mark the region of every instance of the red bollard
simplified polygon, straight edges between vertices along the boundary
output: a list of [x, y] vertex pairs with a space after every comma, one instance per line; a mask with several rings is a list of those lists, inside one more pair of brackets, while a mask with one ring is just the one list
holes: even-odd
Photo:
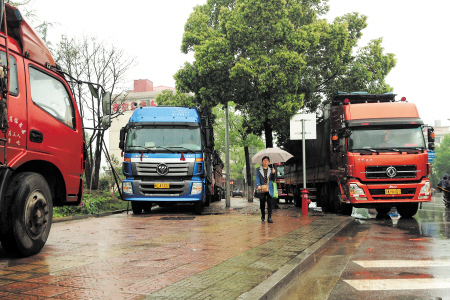
[[308, 194], [309, 192], [305, 189], [304, 189], [301, 191], [302, 195], [302, 215], [304, 216], [308, 215], [308, 207], [311, 202], [308, 198]]

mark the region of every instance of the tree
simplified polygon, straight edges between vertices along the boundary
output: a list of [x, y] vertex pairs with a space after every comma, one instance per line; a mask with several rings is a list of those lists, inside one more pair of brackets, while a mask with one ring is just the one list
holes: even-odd
[[[82, 81], [91, 82], [104, 88], [112, 94], [116, 90], [125, 90], [124, 84], [127, 71], [134, 66], [134, 58], [130, 58], [121, 50], [112, 45], [99, 41], [95, 38], [84, 37], [80, 39], [70, 38], [63, 36], [60, 42], [58, 43], [56, 52], [57, 56], [56, 61], [60, 64], [64, 71], [77, 80], [69, 82], [76, 98], [79, 110], [83, 120], [83, 128], [99, 128], [91, 135], [89, 140], [85, 139], [86, 145], [93, 145], [88, 149], [89, 153], [85, 172], [87, 185], [89, 189], [98, 189], [99, 176], [101, 163], [102, 152], [104, 145], [104, 135], [105, 131], [101, 130], [103, 114], [102, 109], [101, 97], [95, 98], [90, 94], [85, 84], [78, 84]], [[116, 103], [125, 101], [127, 93], [118, 93], [115, 99], [113, 99]], [[123, 113], [119, 110], [112, 113], [111, 118], [112, 119]], [[103, 90], [99, 89], [99, 94], [102, 94]]]
[[273, 131], [277, 132], [281, 144], [288, 135], [290, 117], [302, 108], [314, 110], [343, 84], [350, 88], [371, 88], [385, 91], [391, 88], [384, 83], [384, 77], [396, 63], [392, 55], [383, 55], [379, 40], [360, 50], [355, 59], [352, 54], [363, 29], [366, 25], [366, 17], [354, 13], [338, 18], [332, 23], [317, 18], [328, 11], [327, 1], [315, 0], [306, 1], [294, 0], [276, 0], [272, 1], [254, 0], [209, 0], [205, 5], [195, 7], [186, 23], [181, 50], [186, 53], [193, 51], [195, 56], [194, 63], [186, 63], [175, 75], [177, 90], [184, 92], [193, 92], [202, 103], [223, 104], [231, 100], [236, 103], [236, 108], [247, 116], [245, 127], [256, 135], [265, 134], [267, 148], [273, 146]]
[[442, 178], [445, 173], [450, 174], [450, 134], [447, 134], [443, 139], [440, 144], [436, 146], [435, 153], [436, 151], [436, 157], [432, 163], [433, 179], [435, 180], [434, 185], [439, 182], [439, 179]]

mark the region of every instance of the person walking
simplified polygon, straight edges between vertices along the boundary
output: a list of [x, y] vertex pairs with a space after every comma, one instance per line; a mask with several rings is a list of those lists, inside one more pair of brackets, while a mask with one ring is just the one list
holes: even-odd
[[261, 219], [264, 223], [265, 219], [265, 204], [267, 201], [268, 215], [268, 223], [273, 223], [272, 219], [273, 199], [273, 183], [276, 179], [275, 168], [270, 168], [269, 166], [270, 160], [268, 156], [264, 156], [262, 159], [262, 165], [256, 169], [256, 188], [257, 190], [256, 197], [260, 199]]

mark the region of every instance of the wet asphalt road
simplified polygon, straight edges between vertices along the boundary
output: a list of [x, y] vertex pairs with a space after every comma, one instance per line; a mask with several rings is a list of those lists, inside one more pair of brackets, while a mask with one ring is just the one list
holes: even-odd
[[446, 209], [442, 202], [441, 194], [438, 194], [431, 202], [423, 205], [421, 210], [411, 219], [400, 218], [392, 209], [389, 216], [377, 217], [376, 211], [364, 209], [353, 210], [353, 216], [357, 218], [354, 224], [334, 237], [335, 241], [332, 246], [317, 255], [315, 264], [301, 275], [286, 290], [278, 299], [405, 299], [450, 299], [450, 209]]

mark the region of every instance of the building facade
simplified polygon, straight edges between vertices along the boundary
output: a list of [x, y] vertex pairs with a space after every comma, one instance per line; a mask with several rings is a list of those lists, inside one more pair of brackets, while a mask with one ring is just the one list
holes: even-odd
[[123, 114], [112, 120], [111, 126], [109, 129], [109, 151], [110, 155], [115, 155], [122, 163], [121, 152], [119, 148], [120, 129], [126, 125], [134, 110], [140, 107], [153, 106], [157, 106], [156, 99], [157, 95], [165, 90], [169, 90], [175, 92], [175, 88], [164, 86], [153, 87], [153, 82], [147, 79], [141, 79], [137, 80], [134, 80], [134, 87], [132, 91], [129, 91], [123, 95], [113, 96], [112, 99], [118, 99], [117, 101], [112, 103], [112, 109], [113, 113], [121, 110]]

